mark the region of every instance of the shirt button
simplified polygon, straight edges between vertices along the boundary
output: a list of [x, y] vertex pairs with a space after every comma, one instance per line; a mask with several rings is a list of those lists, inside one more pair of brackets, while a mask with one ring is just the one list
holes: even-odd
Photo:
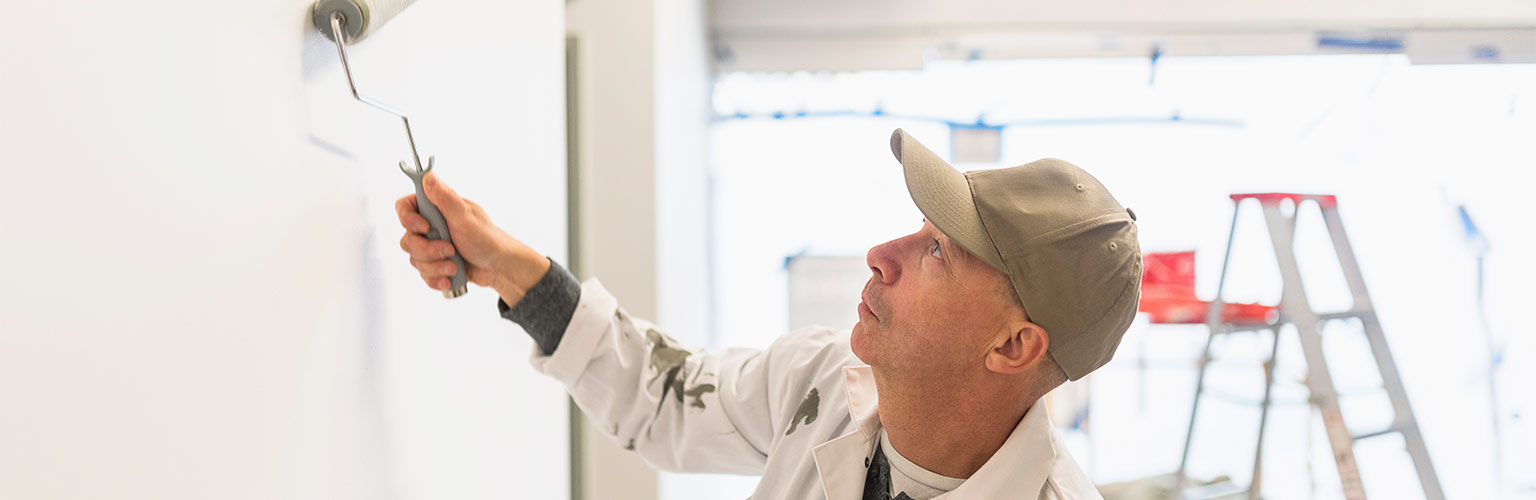
[[865, 457], [864, 461], [864, 465], [867, 469], [870, 465], [870, 459], [869, 457]]

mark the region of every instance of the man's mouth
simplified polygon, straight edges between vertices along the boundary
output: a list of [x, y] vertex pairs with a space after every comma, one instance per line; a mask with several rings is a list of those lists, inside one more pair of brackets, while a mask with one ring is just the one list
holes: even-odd
[[858, 306], [860, 312], [868, 314], [878, 320], [879, 316], [875, 314], [870, 306], [868, 304], [871, 302], [865, 296], [861, 295], [861, 301]]

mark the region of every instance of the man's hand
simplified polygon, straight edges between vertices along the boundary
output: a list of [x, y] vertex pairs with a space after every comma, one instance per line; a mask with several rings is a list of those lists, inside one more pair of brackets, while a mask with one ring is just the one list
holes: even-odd
[[419, 215], [415, 194], [406, 195], [397, 201], [396, 208], [399, 219], [406, 232], [401, 239], [401, 248], [409, 254], [411, 262], [428, 286], [437, 290], [447, 290], [450, 285], [450, 277], [457, 273], [456, 265], [448, 258], [457, 250], [468, 267], [467, 278], [472, 283], [494, 289], [509, 306], [515, 306], [528, 290], [541, 280], [551, 265], [545, 257], [493, 225], [485, 212], [477, 204], [461, 197], [439, 180], [435, 173], [429, 173], [423, 180], [426, 196], [441, 210], [453, 242], [429, 241], [425, 236], [430, 228], [426, 219]]

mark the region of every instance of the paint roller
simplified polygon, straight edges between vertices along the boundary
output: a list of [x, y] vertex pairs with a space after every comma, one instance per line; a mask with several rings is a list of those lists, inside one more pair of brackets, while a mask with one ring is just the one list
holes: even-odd
[[356, 43], [375, 31], [414, 2], [416, 0], [318, 0], [312, 8], [312, 19], [316, 27], [330, 40], [337, 40], [331, 18], [340, 15], [339, 25], [345, 39], [345, 43]]
[[[401, 160], [399, 167], [414, 183], [419, 214], [429, 221], [430, 230], [427, 236], [431, 240], [452, 242], [446, 222], [438, 208], [427, 198], [422, 182], [425, 175], [432, 170], [436, 158], [430, 156], [425, 167], [422, 166], [410, 127], [410, 122], [403, 112], [359, 93], [351, 73], [345, 48], [347, 44], [356, 43], [375, 31], [416, 0], [319, 0], [312, 6], [312, 21], [316, 28], [329, 39], [335, 42], [352, 95], [357, 100], [398, 117], [402, 120], [415, 164], [413, 169]], [[443, 292], [446, 299], [461, 296], [467, 292], [467, 267], [457, 252], [450, 258], [457, 268], [449, 289]]]

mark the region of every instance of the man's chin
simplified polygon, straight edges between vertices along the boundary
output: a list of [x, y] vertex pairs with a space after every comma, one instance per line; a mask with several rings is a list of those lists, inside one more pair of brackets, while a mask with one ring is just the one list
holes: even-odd
[[852, 328], [850, 339], [850, 347], [852, 351], [858, 359], [866, 364], [870, 364], [869, 350], [871, 340], [869, 329], [865, 326], [862, 320]]

